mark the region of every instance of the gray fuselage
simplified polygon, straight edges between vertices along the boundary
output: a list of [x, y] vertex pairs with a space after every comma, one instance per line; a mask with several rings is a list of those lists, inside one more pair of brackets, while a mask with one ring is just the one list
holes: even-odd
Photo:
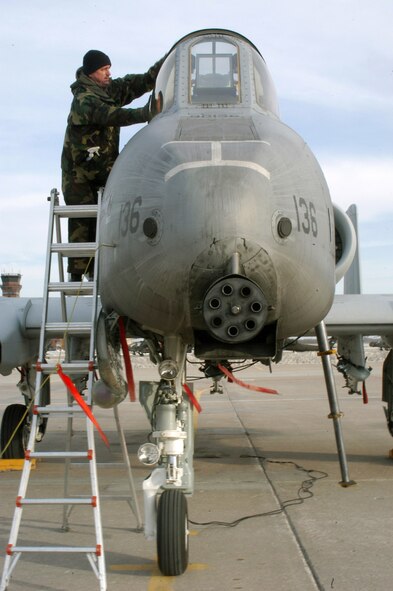
[[[210, 331], [203, 309], [205, 296], [211, 286], [224, 277], [240, 276], [259, 286], [266, 309], [263, 322], [265, 326], [276, 324], [277, 339], [299, 334], [316, 325], [330, 309], [335, 289], [335, 252], [333, 210], [326, 182], [317, 161], [303, 140], [277, 117], [272, 84], [262, 57], [241, 38], [212, 34], [186, 40], [175, 47], [162, 68], [162, 88], [163, 111], [129, 141], [116, 162], [105, 188], [100, 226], [100, 290], [103, 307], [130, 318], [141, 327], [162, 335], [178, 334], [188, 343], [193, 343], [195, 331]], [[192, 98], [190, 55], [198, 57], [198, 42], [206, 49], [212, 40], [233, 45], [238, 60], [237, 77], [237, 103], [202, 102]], [[263, 109], [255, 79], [255, 62], [262, 71], [267, 105]], [[170, 82], [174, 86], [169, 109], [164, 108]], [[238, 311], [241, 302], [230, 308]]]

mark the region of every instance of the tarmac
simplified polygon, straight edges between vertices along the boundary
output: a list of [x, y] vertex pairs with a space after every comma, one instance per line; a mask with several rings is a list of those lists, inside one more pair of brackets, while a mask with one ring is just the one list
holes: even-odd
[[[391, 588], [393, 577], [390, 531], [393, 527], [393, 461], [389, 456], [393, 441], [387, 429], [381, 399], [382, 356], [377, 354], [367, 386], [369, 402], [366, 406], [359, 395], [347, 396], [341, 376], [335, 372], [350, 473], [357, 484], [348, 488], [341, 487], [332, 421], [327, 418], [329, 410], [321, 366], [310, 357], [293, 354], [269, 373], [269, 369], [259, 364], [237, 375], [248, 383], [278, 389], [279, 395], [261, 394], [227, 383], [223, 394], [210, 395], [210, 382], [204, 378], [195, 382], [194, 388], [200, 398], [202, 413], [196, 418], [195, 458], [195, 494], [188, 499], [190, 521], [209, 525], [190, 524], [190, 564], [186, 573], [178, 577], [162, 577], [157, 568], [155, 544], [145, 539], [127, 502], [123, 499], [101, 499], [108, 591], [219, 591], [223, 590], [268, 591], [382, 591]], [[85, 555], [24, 554], [17, 564], [8, 591], [67, 591], [74, 588], [88, 590], [99, 589], [97, 580]], [[70, 532], [61, 532], [62, 510], [58, 507], [25, 507], [18, 544], [92, 545], [95, 540], [90, 508], [76, 507], [70, 515]], [[102, 496], [128, 495], [127, 479], [112, 411], [95, 408], [95, 413], [110, 442], [109, 451], [97, 435], [98, 477]], [[140, 405], [127, 400], [118, 408], [125, 433], [140, 505], [142, 511], [142, 482], [150, 472], [136, 460], [137, 447], [148, 439], [149, 424]], [[39, 461], [30, 479], [29, 496], [62, 496], [64, 463], [54, 459]], [[19, 471], [0, 472], [0, 548], [6, 549], [20, 477]], [[15, 386], [19, 376], [0, 377], [0, 413], [9, 403], [22, 402]], [[56, 448], [64, 438], [61, 419], [52, 419], [40, 448], [43, 452]], [[156, 380], [156, 370], [145, 357], [133, 357], [136, 380]], [[72, 469], [74, 493], [88, 492], [88, 480], [85, 465], [76, 463]], [[53, 398], [63, 398], [63, 389], [57, 377], [53, 379]], [[74, 438], [76, 449], [82, 433], [76, 423]], [[198, 365], [192, 365], [189, 373], [199, 377]], [[4, 561], [3, 553], [0, 557], [0, 572]]]

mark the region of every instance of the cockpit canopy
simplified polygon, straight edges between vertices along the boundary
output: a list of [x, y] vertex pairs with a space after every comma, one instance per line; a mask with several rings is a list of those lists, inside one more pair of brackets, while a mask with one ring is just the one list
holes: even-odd
[[244, 37], [234, 32], [217, 29], [210, 29], [205, 31], [198, 31], [183, 38], [175, 45], [162, 67], [156, 81], [155, 96], [160, 98], [160, 111], [167, 111], [176, 104], [180, 107], [235, 107], [252, 107], [266, 111], [278, 116], [278, 108], [275, 89], [263, 58], [253, 44]]
[[190, 78], [189, 97], [192, 104], [210, 103], [225, 104], [232, 104], [240, 102], [239, 68], [239, 50], [237, 45], [231, 42], [220, 40], [213, 38], [209, 40], [198, 41], [190, 47]]

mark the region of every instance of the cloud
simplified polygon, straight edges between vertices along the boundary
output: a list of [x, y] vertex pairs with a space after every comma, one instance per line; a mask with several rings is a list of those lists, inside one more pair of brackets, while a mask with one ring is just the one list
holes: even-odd
[[[8, 272], [14, 270], [22, 274], [28, 289], [28, 295], [41, 295], [45, 260], [49, 214], [49, 205], [47, 199], [50, 191], [49, 180], [45, 175], [21, 174], [17, 176], [7, 175], [2, 177], [2, 197], [0, 201], [0, 239], [1, 249], [0, 268]], [[31, 290], [30, 278], [35, 276], [39, 283]], [[49, 187], [46, 192], [42, 187]]]
[[[382, 158], [361, 157], [357, 158], [348, 156], [340, 159], [329, 156], [320, 160], [331, 193], [332, 201], [340, 206], [345, 210], [354, 202], [357, 206], [362, 293], [393, 293], [393, 278], [391, 253], [393, 252], [393, 172], [392, 159]], [[338, 290], [343, 290], [341, 285]]]
[[294, 72], [285, 68], [281, 72], [281, 76], [285, 76], [286, 83], [280, 98], [300, 102], [307, 108], [307, 104], [326, 106], [332, 109], [340, 109], [349, 112], [357, 111], [372, 112], [379, 111], [380, 116], [383, 109], [392, 120], [391, 111], [392, 102], [391, 89], [382, 89], [355, 79], [346, 79], [336, 75], [323, 73], [300, 67]]
[[375, 220], [384, 216], [393, 214], [393, 162], [391, 158], [354, 157], [349, 156], [338, 158], [328, 156], [320, 158], [320, 163], [324, 172], [330, 191], [332, 200], [346, 209], [350, 204], [355, 203], [358, 207], [358, 214], [362, 219]]

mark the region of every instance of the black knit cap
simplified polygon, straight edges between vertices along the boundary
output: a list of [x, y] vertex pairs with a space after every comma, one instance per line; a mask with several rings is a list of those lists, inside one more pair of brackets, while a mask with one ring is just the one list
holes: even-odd
[[83, 71], [85, 75], [89, 75], [101, 68], [105, 66], [111, 66], [111, 62], [109, 57], [104, 53], [98, 50], [89, 50], [85, 55], [83, 59]]

